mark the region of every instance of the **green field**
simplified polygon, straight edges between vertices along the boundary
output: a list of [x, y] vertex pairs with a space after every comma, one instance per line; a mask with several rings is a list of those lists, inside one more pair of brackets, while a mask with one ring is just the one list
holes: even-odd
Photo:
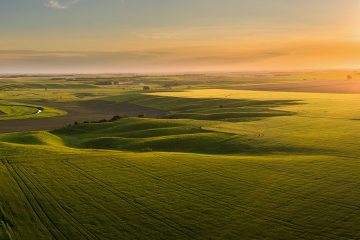
[[0, 101], [0, 121], [2, 120], [21, 119], [34, 118], [38, 118], [55, 117], [60, 116], [66, 114], [65, 112], [60, 110], [48, 107], [37, 106], [33, 105], [27, 105], [19, 103], [9, 102]]
[[[312, 240], [317, 239], [349, 240], [360, 239], [360, 94], [343, 92], [316, 92], [318, 88], [304, 91], [250, 90], [249, 86], [257, 88], [270, 83], [276, 86], [291, 83], [308, 83], [313, 86], [313, 78], [335, 82], [347, 74], [343, 72], [317, 72], [313, 73], [286, 73], [140, 76], [129, 75], [35, 77], [1, 79], [1, 98], [15, 106], [17, 102], [22, 102], [16, 108], [0, 106], [0, 111], [13, 117], [2, 122], [11, 124], [15, 117], [23, 119], [31, 113], [32, 101], [42, 102], [41, 107], [66, 115], [65, 110], [49, 107], [55, 104], [78, 102], [99, 99], [115, 103], [125, 103], [162, 111], [163, 115], [157, 118], [148, 118], [145, 113], [138, 117], [122, 115], [113, 120], [91, 119], [48, 131], [25, 131], [0, 134], [0, 239], [236, 239]], [[352, 81], [360, 81], [360, 75], [356, 72]], [[151, 91], [142, 91], [143, 85], [151, 86]]]

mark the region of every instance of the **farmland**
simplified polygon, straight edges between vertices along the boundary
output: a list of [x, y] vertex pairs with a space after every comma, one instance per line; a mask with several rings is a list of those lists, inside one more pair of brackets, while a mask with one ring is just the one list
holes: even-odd
[[[341, 240], [360, 239], [360, 145], [360, 91], [357, 86], [360, 76], [357, 71], [349, 72], [334, 72], [165, 75], [31, 76], [6, 76], [1, 79], [0, 130], [0, 239], [310, 239], [332, 239]], [[46, 111], [39, 114], [33, 113], [39, 107]], [[345, 79], [351, 73], [352, 79]]]

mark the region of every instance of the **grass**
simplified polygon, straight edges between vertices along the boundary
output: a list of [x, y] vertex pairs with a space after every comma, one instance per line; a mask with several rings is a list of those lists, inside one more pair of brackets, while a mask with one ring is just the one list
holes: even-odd
[[262, 152], [267, 153], [290, 152], [297, 153], [309, 151], [309, 149], [298, 148], [290, 146], [269, 146], [265, 142], [257, 141], [246, 136], [207, 130], [203, 129], [208, 125], [213, 123], [200, 121], [196, 124], [191, 120], [157, 119], [129, 118], [125, 118], [115, 122], [96, 124], [81, 124], [54, 131], [52, 133], [62, 138], [70, 147], [100, 149], [120, 150], [140, 152], [146, 149], [150, 149], [154, 151], [171, 152], [182, 152], [212, 154], [259, 154]]
[[27, 133], [22, 133], [2, 134], [0, 137], [0, 141], [3, 142], [20, 144], [33, 145], [59, 145], [59, 146], [63, 145], [63, 141], [58, 137], [47, 132], [31, 132]]
[[193, 98], [190, 100], [187, 98], [176, 97], [176, 92], [165, 93], [145, 94], [126, 94], [119, 96], [107, 98], [110, 100], [120, 102], [129, 102], [140, 105], [165, 110], [170, 112], [169, 117], [172, 118], [188, 119], [203, 120], [214, 120], [232, 122], [261, 120], [265, 118], [277, 116], [289, 116], [294, 114], [290, 111], [278, 110], [277, 108], [284, 106], [301, 104], [301, 102], [296, 100], [266, 100], [242, 99], [226, 99], [221, 97], [217, 98]]
[[214, 239], [226, 239], [236, 237], [243, 239], [265, 238], [273, 239], [312, 239], [357, 239], [359, 231], [355, 225], [359, 210], [356, 204], [358, 197], [356, 188], [359, 181], [359, 169], [355, 160], [317, 155], [217, 156], [202, 154], [152, 152], [135, 154], [126, 152], [108, 151], [78, 150], [48, 146], [36, 146], [6, 143], [1, 145], [3, 162], [1, 166], [1, 193], [5, 219], [14, 226], [15, 238], [40, 239], [47, 236], [51, 238], [75, 238], [126, 239], [143, 238], [164, 239], [202, 239], [210, 236]]
[[[194, 76], [165, 76], [157, 80], [154, 76], [127, 77], [125, 81], [134, 81], [133, 91], [125, 90], [117, 86], [98, 87], [95, 83], [96, 79], [88, 78], [81, 80], [84, 84], [95, 84], [97, 88], [87, 89], [66, 89], [59, 91], [64, 101], [78, 101], [80, 96], [84, 99], [103, 97], [110, 101], [127, 102], [168, 111], [169, 115], [164, 119], [126, 118], [111, 122], [79, 124], [48, 132], [29, 132], [0, 134], [0, 239], [227, 239], [274, 239], [345, 240], [360, 239], [360, 190], [360, 170], [359, 153], [360, 121], [360, 112], [356, 107], [360, 102], [359, 94], [294, 93], [216, 89], [204, 89], [215, 77], [204, 76], [195, 89], [184, 91], [157, 91], [146, 93], [139, 91], [137, 83], [150, 80], [154, 84], [190, 82]], [[278, 75], [279, 81], [298, 81], [311, 73]], [[33, 94], [22, 89], [23, 96], [11, 95], [15, 98], [37, 99]], [[51, 88], [42, 96], [51, 101], [60, 99], [51, 95]], [[230, 79], [224, 88], [236, 83], [237, 75], [227, 75]], [[247, 84], [256, 84], [259, 77], [250, 75]], [[33, 80], [45, 83], [50, 80]], [[317, 73], [316, 78], [325, 74]], [[9, 91], [7, 97], [15, 92]]]
[[66, 114], [64, 111], [58, 109], [47, 107], [37, 106], [19, 103], [3, 101], [0, 101], [0, 120], [24, 119], [31, 118], [36, 118], [53, 117], [60, 116]]
[[[212, 111], [208, 119], [200, 124], [202, 130], [239, 135], [243, 140], [250, 139], [252, 146], [266, 146], [265, 150], [279, 147], [308, 150], [316, 148], [319, 153], [352, 156], [359, 154], [357, 143], [360, 136], [360, 132], [353, 129], [359, 129], [359, 121], [355, 120], [360, 118], [360, 111], [353, 106], [360, 104], [359, 94], [298, 93], [255, 91], [213, 89], [204, 89], [181, 92], [164, 92], [154, 93], [138, 96], [123, 96], [116, 98], [110, 98], [116, 101], [127, 101], [147, 106], [168, 110], [172, 114], [182, 114], [187, 111], [193, 111], [196, 115], [186, 114], [186, 118], [198, 119], [197, 114], [203, 111]], [[240, 117], [233, 119], [215, 119], [211, 117], [213, 112], [224, 111], [227, 106], [236, 107]], [[218, 99], [222, 99], [223, 108], [218, 109]], [[253, 112], [252, 116], [248, 117], [249, 108]], [[264, 111], [268, 115], [261, 115]], [[280, 112], [282, 114], [274, 114]]]

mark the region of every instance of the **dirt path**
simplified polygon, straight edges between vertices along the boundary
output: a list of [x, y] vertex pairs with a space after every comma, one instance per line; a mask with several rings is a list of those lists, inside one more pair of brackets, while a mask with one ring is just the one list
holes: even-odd
[[35, 131], [52, 130], [66, 126], [75, 122], [94, 121], [104, 119], [108, 119], [116, 115], [123, 116], [131, 116], [145, 115], [145, 117], [150, 117], [155, 118], [164, 116], [168, 113], [164, 111], [151, 108], [145, 107], [130, 103], [117, 103], [109, 101], [97, 100], [89, 100], [91, 101], [67, 102], [55, 102], [33, 101], [26, 101], [26, 103], [30, 104], [47, 106], [57, 108], [66, 111], [68, 114], [64, 116], [49, 118], [6, 120], [0, 121], [0, 133], [5, 133], [25, 131]]

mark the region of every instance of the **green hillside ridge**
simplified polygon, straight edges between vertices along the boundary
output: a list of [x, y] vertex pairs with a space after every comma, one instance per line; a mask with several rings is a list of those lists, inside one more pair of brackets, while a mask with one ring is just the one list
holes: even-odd
[[285, 116], [290, 116], [296, 113], [293, 112], [277, 109], [286, 106], [304, 104], [300, 101], [296, 100], [264, 100], [242, 99], [202, 98], [184, 98], [143, 94], [132, 93], [106, 99], [119, 102], [129, 102], [140, 105], [165, 110], [170, 112], [169, 117], [201, 120], [213, 120], [235, 122], [260, 120], [268, 117]]
[[101, 239], [141, 239], [151, 236], [155, 239], [203, 239], [210, 235], [213, 239], [233, 239], [239, 236], [243, 239], [258, 239], [260, 235], [270, 239], [278, 239], [279, 234], [285, 239], [334, 239], [345, 240], [358, 238], [358, 229], [352, 223], [358, 212], [358, 207], [353, 203], [358, 200], [356, 187], [359, 181], [359, 168], [347, 159], [316, 155], [294, 155], [234, 156], [181, 153], [166, 153], [156, 152], [135, 154], [130, 152], [91, 150], [83, 150], [73, 151], [69, 148], [43, 145], [26, 145], [17, 143], [0, 143], [1, 162], [0, 167], [0, 192], [2, 199], [3, 217], [16, 235], [9, 235], [16, 239], [38, 239], [53, 238], [84, 239], [96, 236]]
[[[347, 240], [360, 239], [360, 175], [359, 154], [360, 122], [352, 119], [360, 119], [359, 104], [359, 94], [326, 94], [228, 90], [220, 89], [201, 89], [188, 91], [148, 92], [138, 91], [142, 87], [137, 83], [132, 92], [117, 86], [81, 90], [67, 89], [59, 91], [43, 90], [24, 92], [5, 92], [15, 99], [47, 99], [51, 101], [79, 101], [78, 96], [88, 99], [100, 98], [118, 102], [128, 102], [170, 112], [168, 116], [157, 119], [136, 117], [123, 117], [119, 120], [102, 122], [90, 117], [80, 121], [95, 121], [91, 123], [70, 122], [72, 125], [52, 131], [27, 132], [0, 134], [0, 239], [38, 240], [43, 239], [208, 239], [329, 240]], [[108, 118], [121, 113], [113, 112]]]
[[[296, 146], [285, 146], [273, 145], [260, 139], [251, 139], [247, 136], [205, 130], [201, 127], [188, 120], [174, 120], [134, 118], [122, 118], [124, 119], [109, 123], [81, 124], [68, 127], [58, 130], [52, 131], [52, 133], [62, 138], [67, 145], [71, 147], [99, 149], [105, 149], [131, 151], [140, 152], [146, 150], [172, 152], [182, 152], [212, 154], [238, 154], [242, 153], [255, 154], [263, 154], [287, 152], [298, 153], [308, 152], [312, 149], [297, 148]], [[206, 125], [206, 122], [199, 122], [198, 124]], [[313, 147], [312, 152], [318, 151]]]
[[57, 109], [49, 107], [43, 106], [38, 106], [20, 103], [1, 100], [0, 101], [0, 120], [22, 119], [33, 118], [39, 118], [54, 117], [63, 115], [67, 114], [64, 111]]
[[29, 145], [41, 145], [64, 146], [64, 144], [61, 138], [57, 137], [57, 136], [47, 132], [31, 132], [29, 133], [18, 133], [4, 134], [0, 135], [0, 142], [4, 142], [11, 143]]

